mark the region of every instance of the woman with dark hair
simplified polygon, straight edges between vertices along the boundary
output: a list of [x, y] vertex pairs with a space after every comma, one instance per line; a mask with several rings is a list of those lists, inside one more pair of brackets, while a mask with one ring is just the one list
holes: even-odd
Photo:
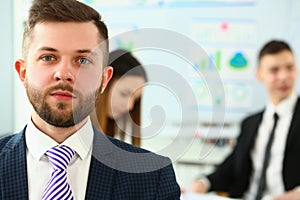
[[99, 92], [94, 116], [92, 116], [92, 120], [95, 126], [100, 129], [103, 133], [112, 137], [119, 137], [122, 141], [127, 141], [126, 136], [131, 135], [131, 143], [136, 146], [140, 146], [141, 144], [140, 138], [141, 134], [140, 128], [141, 118], [141, 97], [144, 85], [147, 81], [147, 76], [145, 71], [141, 64], [130, 52], [123, 50], [115, 50], [109, 54], [109, 60], [108, 64], [114, 69], [112, 78], [105, 90], [101, 95]]

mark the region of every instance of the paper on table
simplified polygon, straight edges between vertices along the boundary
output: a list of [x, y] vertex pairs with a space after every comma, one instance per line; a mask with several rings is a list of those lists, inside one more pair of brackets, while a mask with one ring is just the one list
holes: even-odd
[[232, 198], [223, 197], [212, 194], [198, 194], [187, 192], [181, 195], [181, 200], [229, 200]]

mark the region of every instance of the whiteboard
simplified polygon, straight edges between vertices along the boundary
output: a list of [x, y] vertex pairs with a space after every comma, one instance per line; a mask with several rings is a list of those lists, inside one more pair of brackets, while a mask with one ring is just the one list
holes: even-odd
[[[143, 95], [143, 119], [144, 135], [151, 137], [156, 134], [161, 134], [174, 136], [180, 132], [185, 136], [199, 135], [209, 137], [221, 136], [235, 137], [238, 130], [238, 124], [243, 117], [262, 108], [266, 101], [265, 89], [255, 80], [254, 74], [258, 49], [267, 41], [271, 39], [283, 39], [290, 43], [299, 61], [300, 32], [299, 15], [300, 3], [296, 0], [266, 0], [110, 0], [81, 0], [100, 12], [109, 29], [110, 44], [111, 50], [118, 48], [124, 48], [132, 51], [145, 67], [149, 77], [149, 83], [145, 88]], [[26, 10], [29, 6], [31, 0], [15, 0], [15, 7], [17, 22], [16, 31], [19, 32], [18, 37], [14, 38], [19, 43], [23, 24], [26, 18]], [[194, 56], [199, 59], [187, 59], [186, 52], [180, 52], [181, 47], [187, 51], [186, 43], [196, 43], [204, 53]], [[18, 112], [14, 112], [15, 129], [19, 129], [28, 119], [27, 115], [20, 116]], [[14, 99], [27, 98], [18, 81], [14, 87], [15, 93], [21, 95]], [[24, 113], [28, 113], [30, 106], [20, 106], [20, 101], [16, 101], [14, 107]], [[143, 43], [155, 42], [154, 48], [143, 48]], [[152, 29], [146, 39], [140, 39], [147, 29]], [[171, 46], [171, 51], [167, 48], [160, 50], [160, 44]], [[161, 37], [169, 31], [172, 37]], [[170, 40], [174, 37], [181, 38], [187, 37], [183, 40]], [[217, 75], [213, 80], [209, 76], [212, 72]], [[151, 31], [156, 33], [161, 30], [162, 34], [151, 35]], [[18, 47], [14, 55], [21, 54]], [[200, 52], [192, 49], [191, 52]]]
[[[144, 135], [152, 136], [161, 131], [164, 134], [190, 136], [199, 135], [209, 137], [235, 137], [238, 133], [238, 124], [245, 116], [262, 109], [267, 99], [265, 90], [255, 79], [254, 74], [257, 64], [257, 53], [263, 44], [271, 39], [283, 39], [290, 43], [298, 56], [300, 40], [297, 36], [300, 30], [298, 9], [300, 9], [300, 3], [296, 0], [279, 0], [275, 2], [270, 0], [172, 0], [129, 0], [125, 1], [83, 0], [87, 4], [91, 5], [101, 13], [109, 28], [111, 49], [122, 48], [129, 50], [144, 64], [149, 77], [149, 83], [145, 88], [143, 99], [143, 111]], [[191, 60], [187, 63], [185, 59], [186, 55], [178, 55], [176, 49], [183, 48], [188, 51], [187, 43], [182, 36], [186, 36], [190, 40], [196, 43], [206, 54], [199, 54], [199, 60]], [[220, 79], [216, 80], [206, 76], [211, 70], [218, 74]], [[162, 48], [167, 41], [173, 42], [176, 47], [169, 48]], [[187, 101], [182, 96], [191, 97], [189, 90], [193, 92], [194, 101]], [[170, 31], [169, 36], [163, 33], [159, 33], [158, 29]], [[153, 49], [148, 47], [149, 39], [153, 44]], [[172, 41], [174, 32], [180, 35]], [[143, 34], [146, 29], [154, 34]], [[183, 82], [187, 82], [190, 87], [184, 86]], [[176, 88], [172, 87], [172, 83], [177, 83]], [[188, 130], [183, 132], [182, 125]], [[144, 35], [144, 40], [139, 39]]]

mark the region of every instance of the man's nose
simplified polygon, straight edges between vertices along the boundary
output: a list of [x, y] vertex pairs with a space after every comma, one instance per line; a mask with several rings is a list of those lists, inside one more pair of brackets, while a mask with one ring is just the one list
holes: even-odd
[[57, 67], [57, 69], [54, 75], [54, 79], [57, 81], [61, 81], [73, 83], [75, 79], [74, 76], [72, 69], [71, 63], [63, 62]]
[[287, 70], [281, 70], [279, 73], [279, 77], [281, 80], [285, 80], [290, 78], [291, 72], [290, 72]]

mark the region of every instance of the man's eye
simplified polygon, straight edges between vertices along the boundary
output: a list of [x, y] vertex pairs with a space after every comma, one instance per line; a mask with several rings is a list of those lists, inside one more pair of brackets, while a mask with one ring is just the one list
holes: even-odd
[[79, 58], [79, 63], [82, 64], [90, 64], [91, 62], [86, 58]]
[[44, 61], [52, 61], [56, 59], [52, 56], [43, 56], [41, 59]]

